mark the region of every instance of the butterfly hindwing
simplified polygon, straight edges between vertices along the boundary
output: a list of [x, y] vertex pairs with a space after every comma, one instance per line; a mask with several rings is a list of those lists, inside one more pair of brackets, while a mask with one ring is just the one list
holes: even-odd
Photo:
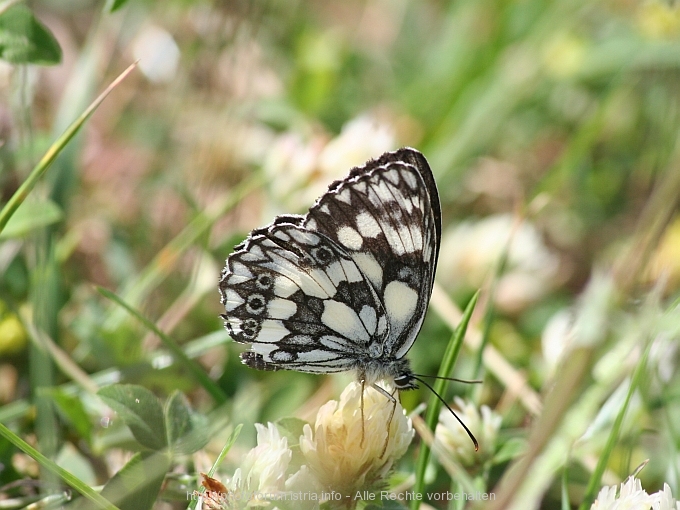
[[320, 233], [309, 231], [298, 225], [298, 216], [279, 217], [271, 226], [253, 231], [229, 258], [220, 285], [226, 311], [225, 324], [232, 338], [239, 342], [252, 344], [252, 352], [244, 353], [243, 360], [253, 368], [274, 369], [281, 367], [310, 372], [327, 372], [348, 370], [354, 367], [357, 358], [367, 353], [372, 342], [381, 342], [386, 334], [387, 322], [384, 309], [374, 290], [345, 251]]

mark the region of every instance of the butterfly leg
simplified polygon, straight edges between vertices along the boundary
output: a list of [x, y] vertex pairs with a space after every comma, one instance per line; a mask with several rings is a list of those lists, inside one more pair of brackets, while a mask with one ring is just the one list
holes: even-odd
[[380, 457], [381, 460], [384, 456], [389, 442], [391, 425], [396, 409], [397, 400], [394, 396], [381, 387], [376, 384], [371, 385], [378, 391], [383, 394], [386, 398], [392, 402], [392, 407], [389, 418], [387, 424], [386, 436], [385, 440]]
[[361, 381], [361, 392], [360, 401], [361, 423], [361, 437], [360, 446], [362, 449], [364, 445], [365, 435], [364, 410], [364, 396], [365, 384], [365, 380], [362, 376]]

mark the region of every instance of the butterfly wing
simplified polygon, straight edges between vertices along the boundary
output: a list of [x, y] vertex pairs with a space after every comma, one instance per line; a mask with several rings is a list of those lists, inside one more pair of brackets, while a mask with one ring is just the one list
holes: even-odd
[[356, 367], [357, 360], [368, 354], [372, 342], [382, 343], [387, 333], [386, 314], [376, 293], [347, 252], [320, 232], [312, 232], [301, 226], [303, 216], [280, 216], [268, 227], [253, 231], [228, 259], [219, 285], [225, 310], [225, 325], [234, 341], [252, 344], [251, 351], [242, 354], [243, 362], [256, 369], [275, 370], [282, 368], [308, 372], [326, 373], [349, 370]]
[[400, 359], [408, 351], [420, 330], [432, 289], [441, 233], [440, 205], [432, 173], [423, 155], [412, 149], [400, 149], [351, 170], [348, 177], [331, 185], [305, 216], [281, 215], [269, 226], [253, 231], [228, 259], [220, 282], [225, 324], [234, 341], [252, 344], [251, 350], [242, 354], [243, 361], [253, 368], [271, 370], [284, 368], [306, 372], [328, 373], [359, 368], [370, 359]]
[[381, 298], [388, 317], [389, 333], [383, 346], [384, 354], [400, 360], [410, 348], [421, 327], [431, 294], [441, 238], [441, 213], [438, 193], [432, 172], [424, 156], [414, 149], [404, 148], [380, 157], [352, 170], [347, 178], [331, 184], [328, 192], [318, 199], [304, 219], [303, 226], [312, 231], [321, 233], [345, 249]]

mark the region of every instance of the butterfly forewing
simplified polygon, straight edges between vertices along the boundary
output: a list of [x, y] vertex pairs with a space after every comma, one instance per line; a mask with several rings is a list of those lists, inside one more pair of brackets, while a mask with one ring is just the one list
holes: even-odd
[[282, 368], [308, 372], [327, 373], [359, 368], [369, 360], [393, 360], [402, 358], [413, 343], [422, 323], [431, 293], [440, 240], [440, 207], [435, 183], [425, 158], [414, 149], [401, 149], [352, 170], [347, 178], [332, 184], [305, 216], [281, 215], [271, 225], [253, 231], [228, 259], [220, 284], [226, 327], [235, 341], [252, 344], [251, 351], [241, 354], [244, 362], [254, 368], [272, 370]]
[[346, 249], [380, 296], [387, 312], [390, 332], [384, 347], [385, 355], [401, 358], [411, 346], [420, 329], [431, 293], [438, 254], [441, 224], [438, 195], [428, 164], [420, 153], [411, 149], [401, 149], [352, 170], [348, 178], [333, 183], [328, 192], [315, 203], [305, 218], [304, 226], [311, 230], [321, 232]]

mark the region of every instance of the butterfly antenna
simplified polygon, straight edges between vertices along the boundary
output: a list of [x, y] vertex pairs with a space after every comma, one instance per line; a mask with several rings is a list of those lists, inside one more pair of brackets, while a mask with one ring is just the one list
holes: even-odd
[[479, 446], [478, 442], [475, 437], [469, 429], [461, 419], [457, 415], [445, 400], [436, 392], [432, 386], [423, 379], [418, 376], [417, 377], [414, 373], [413, 378], [422, 383], [432, 391], [452, 414], [464, 429], [472, 441], [475, 447], [475, 451], [479, 451]]
[[438, 379], [463, 383], [468, 384], [476, 384], [483, 383], [483, 380], [470, 380], [454, 378], [439, 376], [419, 374], [414, 374], [420, 377], [424, 377]]

